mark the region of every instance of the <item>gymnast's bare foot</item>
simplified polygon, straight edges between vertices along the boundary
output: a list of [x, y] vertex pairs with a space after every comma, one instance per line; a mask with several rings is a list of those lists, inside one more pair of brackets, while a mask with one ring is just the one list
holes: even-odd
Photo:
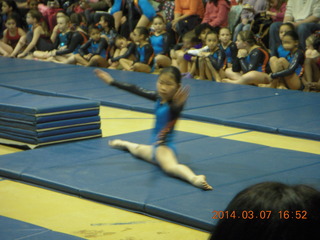
[[202, 189], [207, 190], [211, 190], [213, 189], [212, 186], [211, 186], [207, 183], [206, 178], [204, 175], [198, 175], [194, 177], [191, 183], [195, 186]]
[[125, 141], [118, 139], [114, 139], [116, 140], [110, 140], [108, 143], [110, 147], [123, 150], [128, 150], [127, 141]]

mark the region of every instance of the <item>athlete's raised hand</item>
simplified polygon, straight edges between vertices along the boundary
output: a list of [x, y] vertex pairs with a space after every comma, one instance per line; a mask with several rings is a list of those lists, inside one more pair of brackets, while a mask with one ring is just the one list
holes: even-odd
[[187, 86], [182, 87], [181, 86], [175, 94], [173, 98], [173, 103], [177, 106], [183, 106], [185, 103], [189, 95], [190, 90], [190, 86], [189, 85], [185, 85]]
[[99, 69], [95, 69], [94, 72], [96, 76], [106, 83], [110, 85], [114, 80], [110, 74], [106, 72]]

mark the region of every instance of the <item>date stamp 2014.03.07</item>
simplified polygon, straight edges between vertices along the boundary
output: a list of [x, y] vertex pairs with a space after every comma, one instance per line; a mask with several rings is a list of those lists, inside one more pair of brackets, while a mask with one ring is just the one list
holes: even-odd
[[297, 211], [284, 210], [276, 212], [274, 212], [270, 210], [255, 211], [249, 210], [243, 210], [241, 211], [212, 211], [213, 214], [212, 219], [257, 219], [266, 220], [271, 218], [273, 214], [277, 214], [275, 215], [279, 217], [279, 219], [283, 219], [288, 220], [286, 219], [306, 220], [307, 218], [308, 212], [305, 210], [295, 210]]

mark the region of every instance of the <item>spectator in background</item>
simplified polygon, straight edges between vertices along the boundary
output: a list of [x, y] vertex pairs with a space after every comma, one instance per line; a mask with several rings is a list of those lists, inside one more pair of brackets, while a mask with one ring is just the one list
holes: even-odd
[[70, 15], [71, 29], [73, 33], [71, 41], [72, 45], [69, 49], [73, 49], [74, 48], [73, 52], [70, 57], [69, 57], [64, 61], [59, 61], [59, 62], [67, 64], [75, 64], [75, 54], [79, 53], [79, 51], [80, 47], [88, 41], [88, 35], [86, 30], [87, 26], [86, 25], [83, 21], [84, 21], [84, 17], [80, 14], [74, 13]]
[[22, 16], [20, 11], [15, 1], [11, 0], [3, 0], [1, 3], [0, 25], [0, 40], [3, 36], [3, 32], [6, 28], [5, 24], [7, 19], [10, 14], [14, 14], [17, 16], [16, 23], [18, 27], [23, 27], [21, 16]]
[[253, 20], [255, 15], [266, 10], [267, 8], [267, 0], [246, 0], [248, 1], [243, 1], [243, 9], [241, 15], [241, 22], [235, 27], [233, 37], [233, 39], [234, 43], [237, 39], [237, 36], [240, 31], [245, 31], [250, 30], [251, 25], [251, 21]]
[[97, 61], [96, 56], [100, 56], [105, 59], [106, 59], [106, 50], [108, 46], [107, 40], [105, 38], [101, 37], [101, 30], [96, 26], [91, 26], [89, 29], [89, 33], [90, 37], [89, 41], [82, 45], [79, 50], [79, 54], [75, 54], [75, 59], [78, 65], [79, 64], [85, 66], [94, 66], [107, 67], [107, 63], [104, 64], [106, 65], [100, 66], [100, 61]]
[[204, 19], [203, 17], [202, 23], [209, 23], [212, 27], [217, 28], [223, 27], [227, 27], [228, 23], [228, 14], [230, 10], [230, 3], [226, 0], [209, 0], [206, 5], [205, 10]]
[[298, 90], [303, 90], [304, 86], [302, 80], [303, 74], [304, 72], [303, 67], [305, 58], [304, 53], [301, 49], [298, 48], [299, 44], [299, 37], [295, 31], [290, 31], [285, 33], [282, 39], [282, 44], [285, 50], [289, 52], [285, 58], [280, 58], [278, 61], [278, 66], [276, 70], [272, 69], [272, 73], [269, 76], [269, 80], [271, 83], [275, 80], [281, 81], [280, 79], [284, 82], [285, 86], [289, 89]]
[[236, 44], [238, 49], [237, 58], [233, 60], [232, 70], [228, 67], [225, 72], [227, 78], [222, 79], [222, 82], [238, 84], [255, 85], [264, 84], [269, 83], [268, 74], [270, 70], [269, 63], [269, 54], [268, 52], [261, 43], [256, 41], [255, 35], [250, 31], [242, 31], [238, 34]]
[[283, 22], [284, 16], [286, 10], [287, 0], [268, 0], [269, 8], [269, 9], [270, 10], [266, 11], [266, 15], [272, 18], [273, 22]]
[[[232, 200], [227, 207], [224, 212], [228, 211], [230, 217], [225, 217], [219, 220], [209, 240], [302, 240], [307, 240], [318, 239], [320, 232], [320, 192], [313, 188], [305, 185], [298, 185], [290, 186], [282, 183], [274, 182], [265, 182], [256, 184], [245, 189], [238, 193]], [[267, 214], [262, 219], [264, 213]]]
[[[283, 22], [291, 22], [295, 26], [299, 36], [299, 41], [302, 48], [305, 49], [306, 47], [305, 42], [308, 37], [314, 32], [320, 29], [320, 24], [318, 23], [320, 19], [320, 0], [288, 0], [285, 15]], [[280, 22], [276, 22], [271, 25], [270, 30], [269, 43], [269, 47], [273, 55], [277, 48], [281, 43], [279, 36], [279, 29], [282, 23]]]
[[174, 0], [169, 0], [171, 1], [165, 1], [164, 5], [163, 3], [163, 7], [162, 9], [164, 13], [166, 21], [167, 22], [169, 22], [173, 20], [174, 18]]
[[169, 67], [171, 64], [171, 60], [169, 56], [171, 41], [169, 34], [166, 31], [166, 23], [164, 19], [160, 14], [153, 19], [153, 25], [154, 31], [151, 35], [149, 39], [154, 51], [155, 57], [155, 66], [156, 68]]
[[53, 46], [52, 42], [50, 40], [50, 35], [46, 24], [41, 13], [36, 10], [30, 10], [27, 15], [27, 22], [31, 27], [27, 33], [27, 34], [21, 37], [14, 50], [10, 56], [13, 57], [24, 58], [26, 57], [35, 50], [46, 51], [52, 50]]
[[0, 41], [0, 55], [7, 56], [8, 56], [12, 53], [20, 38], [26, 34], [24, 30], [21, 28], [17, 27], [17, 18], [16, 14], [10, 14], [6, 20], [6, 28], [3, 33], [3, 37]]
[[305, 72], [303, 80], [304, 82], [305, 87], [304, 91], [319, 91], [320, 89], [320, 38], [319, 34], [313, 34], [307, 38], [306, 43], [307, 49], [305, 53], [305, 57], [306, 57], [304, 64], [304, 68]]
[[[115, 0], [110, 12], [114, 16], [115, 22], [115, 29], [123, 36], [129, 39], [129, 34], [137, 27], [147, 27], [148, 25], [156, 15], [155, 10], [151, 4], [148, 0], [130, 1]], [[127, 10], [127, 12], [124, 11]]]
[[109, 67], [107, 68], [112, 69], [117, 69], [119, 66], [119, 60], [123, 58], [135, 61], [135, 55], [134, 57], [136, 45], [133, 42], [129, 41], [124, 37], [120, 35], [118, 35], [115, 39], [115, 44], [116, 50], [115, 48], [114, 54], [112, 58], [108, 59]]
[[170, 28], [176, 32], [179, 36], [181, 36], [190, 31], [194, 29], [201, 22], [204, 15], [204, 6], [202, 0], [175, 0], [175, 4], [174, 17], [173, 21], [169, 24], [169, 30]]
[[131, 71], [150, 73], [154, 70], [154, 51], [151, 44], [149, 42], [148, 38], [150, 34], [148, 29], [145, 27], [138, 27], [133, 31], [132, 38], [133, 42], [135, 42], [136, 46], [135, 57], [135, 61], [129, 60], [131, 59], [121, 58], [119, 61], [120, 65], [122, 66], [124, 70]]

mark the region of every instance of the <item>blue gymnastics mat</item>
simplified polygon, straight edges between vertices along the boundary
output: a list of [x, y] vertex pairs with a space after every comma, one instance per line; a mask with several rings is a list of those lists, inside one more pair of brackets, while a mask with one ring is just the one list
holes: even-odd
[[91, 137], [101, 137], [99, 110], [100, 108], [100, 103], [96, 101], [73, 98], [67, 97], [42, 95], [4, 87], [0, 87], [0, 142], [4, 143], [28, 146], [32, 148], [36, 146], [74, 140], [87, 139]]
[[[244, 128], [270, 132], [311, 139], [320, 140], [319, 112], [320, 98], [320, 93], [308, 93], [297, 91], [276, 89], [260, 88], [249, 86], [228, 84], [187, 79], [182, 83], [191, 85], [190, 97], [182, 116], [186, 118]], [[94, 76], [92, 68], [17, 59], [11, 59], [0, 57], [0, 85], [48, 95], [68, 96], [100, 101], [104, 105], [148, 112], [153, 112], [153, 103], [146, 100], [141, 97], [135, 96], [126, 92], [106, 85]], [[108, 70], [116, 79], [135, 84], [151, 90], [155, 90], [157, 75], [113, 70]]]
[[28, 240], [55, 240], [59, 239], [68, 240], [79, 240], [84, 238], [82, 238], [54, 231], [38, 226], [24, 222], [9, 218], [0, 215], [0, 239], [5, 240], [23, 240], [21, 239]]
[[[6, 177], [20, 180], [80, 196], [86, 198], [154, 216], [205, 230], [211, 230], [217, 220], [212, 219], [212, 211], [223, 211], [231, 199], [241, 190], [250, 185], [264, 181], [278, 181], [290, 184], [308, 184], [320, 190], [320, 159], [319, 155], [267, 147], [259, 145], [177, 131], [176, 138], [179, 161], [191, 167], [198, 174], [205, 174], [209, 183], [214, 187], [214, 191], [204, 191], [194, 187], [184, 181], [167, 176], [155, 165], [133, 158], [129, 153], [107, 147], [107, 143], [111, 138], [103, 138], [49, 146], [34, 150], [0, 156], [0, 175]], [[116, 138], [148, 144], [151, 130], [137, 132], [118, 136]]]

